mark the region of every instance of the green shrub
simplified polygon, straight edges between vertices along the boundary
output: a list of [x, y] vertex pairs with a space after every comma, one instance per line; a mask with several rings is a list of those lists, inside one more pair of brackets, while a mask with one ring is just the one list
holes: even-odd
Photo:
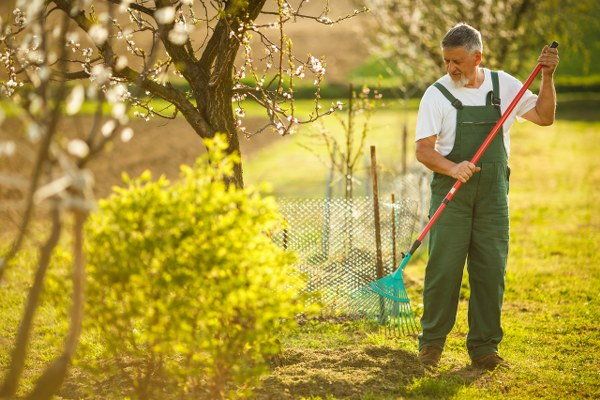
[[299, 293], [303, 283], [293, 268], [293, 256], [280, 250], [267, 235], [280, 225], [273, 198], [262, 197], [259, 190], [228, 188], [222, 182], [223, 175], [231, 173], [235, 159], [221, 156], [225, 143], [217, 138], [210, 146], [211, 167], [207, 166], [206, 159], [200, 159], [193, 168], [182, 166], [180, 180], [172, 183], [163, 177], [153, 181], [148, 171], [136, 179], [125, 178], [127, 188], [116, 188], [110, 197], [100, 202], [98, 212], [92, 216], [87, 226], [88, 279], [86, 327], [96, 331], [99, 342], [94, 344], [97, 355], [88, 364], [104, 369], [111, 368], [119, 379], [127, 378], [132, 388], [130, 395], [140, 398], [155, 397], [232, 398], [247, 396], [266, 367], [266, 357], [279, 352], [278, 335], [295, 324], [293, 316], [302, 311], [303, 299]]

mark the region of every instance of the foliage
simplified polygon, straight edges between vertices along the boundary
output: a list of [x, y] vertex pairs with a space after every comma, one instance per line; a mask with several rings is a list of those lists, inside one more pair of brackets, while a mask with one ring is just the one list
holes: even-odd
[[501, 68], [516, 74], [529, 72], [530, 66], [536, 59], [543, 45], [555, 40], [567, 47], [574, 57], [582, 57], [589, 60], [593, 50], [585, 47], [583, 39], [589, 32], [599, 30], [598, 7], [596, 0], [542, 0], [538, 1], [522, 0], [503, 0], [499, 1], [477, 0], [437, 0], [433, 1], [393, 0], [366, 0], [374, 18], [376, 26], [371, 35], [373, 50], [381, 59], [390, 62], [389, 68], [398, 72], [403, 90], [410, 92], [415, 88], [431, 83], [442, 73], [440, 43], [446, 32], [455, 24], [463, 21], [472, 25], [482, 33], [484, 52], [483, 64], [490, 68]]
[[[234, 157], [222, 157], [227, 144], [219, 138], [209, 143], [212, 168], [201, 158], [193, 168], [181, 167], [181, 181], [172, 183], [163, 177], [153, 181], [148, 171], [136, 179], [125, 178], [127, 188], [116, 188], [110, 197], [100, 202], [99, 210], [87, 224], [89, 273], [87, 326], [97, 331], [103, 347], [101, 353], [114, 360], [115, 373], [127, 374], [139, 398], [156, 395], [165, 382], [177, 383], [180, 394], [218, 398], [243, 396], [265, 369], [265, 358], [279, 351], [278, 334], [294, 324], [293, 316], [302, 310], [301, 280], [293, 270], [293, 257], [276, 247], [267, 234], [279, 225], [273, 199], [261, 197], [258, 190], [227, 187], [221, 179], [233, 169]], [[104, 356], [95, 363], [96, 368], [106, 368]]]

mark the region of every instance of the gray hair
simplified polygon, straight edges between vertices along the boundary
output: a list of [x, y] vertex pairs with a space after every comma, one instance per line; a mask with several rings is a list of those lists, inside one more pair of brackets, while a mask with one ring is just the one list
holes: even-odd
[[459, 47], [463, 47], [468, 51], [472, 53], [476, 51], [482, 52], [483, 50], [481, 35], [479, 31], [470, 25], [461, 22], [454, 26], [447, 32], [442, 41], [442, 49]]

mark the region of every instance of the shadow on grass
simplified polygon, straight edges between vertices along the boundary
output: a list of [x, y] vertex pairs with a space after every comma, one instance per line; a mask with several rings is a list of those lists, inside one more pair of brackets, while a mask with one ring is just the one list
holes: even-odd
[[411, 398], [432, 398], [439, 399], [450, 398], [462, 388], [473, 383], [481, 376], [481, 372], [467, 367], [438, 372], [427, 372], [419, 363], [416, 353], [384, 346], [370, 346], [362, 348], [351, 347], [332, 349], [300, 349], [286, 350], [278, 359], [273, 362], [271, 375], [265, 379], [256, 394], [256, 399], [297, 399], [305, 397], [315, 399], [394, 399], [400, 396]]

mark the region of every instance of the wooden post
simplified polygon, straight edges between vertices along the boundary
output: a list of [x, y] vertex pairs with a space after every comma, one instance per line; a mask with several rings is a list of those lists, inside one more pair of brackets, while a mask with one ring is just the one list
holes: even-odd
[[393, 192], [391, 195], [392, 210], [391, 213], [392, 235], [392, 251], [393, 265], [395, 269], [397, 265], [396, 242], [396, 222], [395, 215], [396, 217], [395, 206], [395, 195]]
[[402, 146], [402, 175], [406, 175], [407, 171], [407, 145], [408, 131], [407, 122], [405, 121], [403, 125]]
[[383, 277], [384, 275], [381, 246], [381, 231], [379, 206], [378, 197], [378, 190], [377, 167], [375, 146], [370, 146], [371, 158], [371, 169], [373, 193], [374, 220], [375, 228], [376, 254], [376, 271], [378, 279]]
[[288, 244], [288, 231], [286, 227], [283, 231], [283, 246], [284, 250], [287, 250]]
[[[323, 258], [327, 259], [329, 255], [329, 247], [330, 225], [330, 217], [331, 209], [330, 211], [333, 187], [334, 171], [335, 166], [333, 159], [330, 166], [328, 181], [327, 179], [325, 206], [324, 219], [322, 228], [321, 245], [321, 250]], [[334, 141], [334, 158], [337, 153], [337, 145]]]

